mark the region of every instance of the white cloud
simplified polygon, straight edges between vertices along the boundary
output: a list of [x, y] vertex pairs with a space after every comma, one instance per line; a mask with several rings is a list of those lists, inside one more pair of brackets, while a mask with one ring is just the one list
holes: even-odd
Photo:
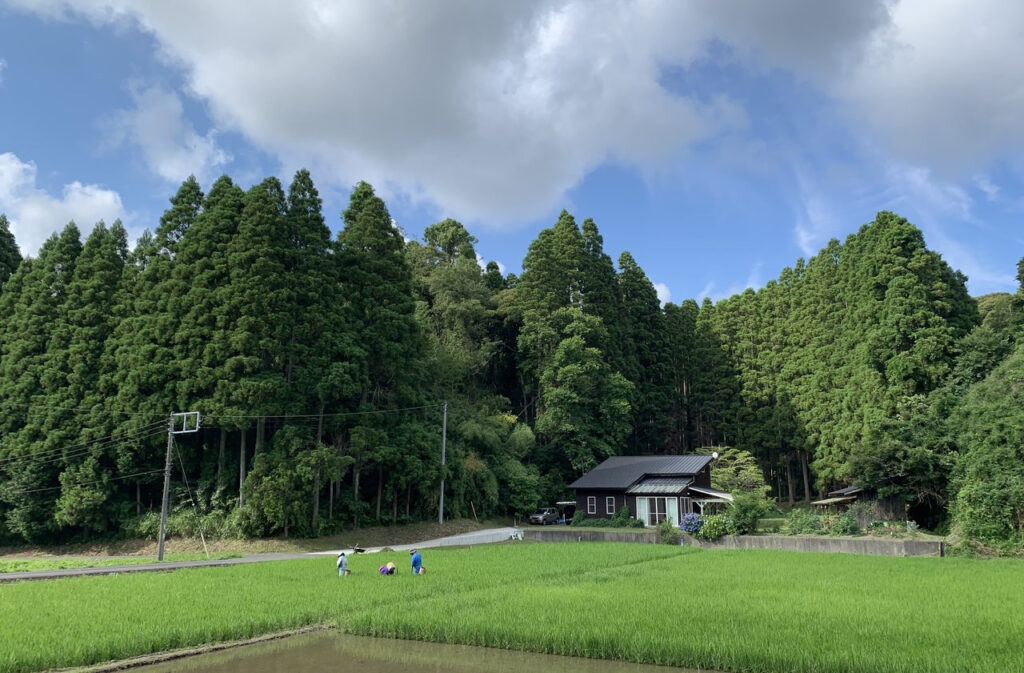
[[884, 168], [889, 183], [899, 194], [890, 207], [910, 208], [936, 219], [940, 217], [954, 217], [965, 222], [976, 222], [972, 212], [973, 200], [965, 189], [956, 184], [936, 178], [931, 170], [922, 166], [913, 166], [891, 162]]
[[[711, 33], [699, 6], [624, 1], [596, 4], [581, 1], [493, 3], [438, 2], [340, 3], [304, 0], [293, 3], [210, 2], [155, 3], [138, 0], [84, 0], [73, 3], [54, 1], [17, 3], [50, 16], [79, 15], [98, 23], [136, 24], [155, 37], [164, 58], [182, 67], [191, 94], [205, 101], [220, 128], [236, 130], [286, 164], [327, 165], [335, 182], [350, 184], [361, 177], [373, 182], [384, 195], [398, 193], [415, 202], [439, 206], [445, 213], [467, 221], [519, 221], [539, 216], [564, 203], [566, 192], [593, 169], [609, 161], [631, 166], [653, 166], [689, 143], [710, 137], [739, 118], [731, 102], [717, 95], [702, 100], [674, 95], [661, 85], [662, 65], [688, 66], [701, 56]], [[180, 173], [176, 159], [162, 173]]]
[[795, 177], [797, 192], [795, 210], [797, 219], [794, 229], [795, 238], [803, 256], [808, 259], [817, 254], [827, 242], [849, 227], [850, 223], [836, 211], [825, 187], [806, 170], [796, 170]]
[[478, 265], [481, 269], [485, 269], [489, 261], [494, 261], [497, 265], [498, 269], [503, 277], [506, 273], [506, 269], [505, 265], [501, 262], [497, 260], [487, 260], [484, 256], [477, 252], [476, 256], [476, 260]]
[[699, 294], [697, 298], [698, 303], [702, 302], [705, 298], [710, 297], [715, 304], [722, 300], [744, 292], [748, 288], [756, 290], [760, 289], [764, 283], [761, 277], [762, 267], [762, 263], [758, 261], [750, 270], [746, 279], [743, 283], [739, 283], [733, 284], [725, 289], [720, 291], [716, 291], [716, 283], [713, 281], [708, 282]]
[[709, 281], [704, 287], [698, 295], [696, 300], [698, 303], [702, 303], [704, 299], [710, 297], [714, 289], [715, 285], [714, 281]]
[[3, 82], [3, 74], [7, 67], [7, 63], [5, 59], [0, 58], [0, 84], [4, 83]]
[[967, 4], [954, 0], [902, 0], [891, 7], [891, 24], [873, 33], [865, 58], [860, 59], [846, 75], [833, 81], [833, 91], [850, 101], [883, 134], [889, 145], [904, 160], [956, 172], [987, 163], [995, 156], [1016, 156], [1024, 146], [1024, 86], [1024, 42], [1020, 38], [1024, 25], [1024, 4], [999, 0], [980, 0]]
[[145, 88], [133, 87], [131, 93], [136, 107], [117, 111], [107, 121], [109, 143], [116, 146], [128, 141], [139, 147], [149, 169], [170, 182], [179, 182], [194, 173], [201, 182], [209, 182], [217, 170], [231, 160], [230, 156], [218, 147], [212, 130], [204, 136], [199, 135], [185, 116], [182, 103], [178, 95], [159, 86]]
[[96, 222], [103, 220], [110, 223], [117, 219], [125, 219], [126, 213], [118, 193], [92, 184], [83, 184], [77, 181], [64, 185], [61, 195], [57, 197], [51, 195], [36, 185], [37, 169], [34, 163], [21, 161], [15, 154], [7, 152], [0, 155], [0, 212], [5, 212], [10, 220], [11, 228], [22, 254], [34, 255], [42, 244], [52, 233], [61, 229], [73, 219], [86, 234]]
[[973, 176], [973, 180], [976, 187], [985, 194], [986, 198], [990, 201], [995, 201], [998, 199], [1000, 190], [998, 185], [994, 184], [987, 175], [980, 174]]
[[[590, 171], [608, 162], [648, 169], [697, 141], [719, 138], [746, 119], [746, 111], [713, 89], [701, 97], [674, 95], [661, 85], [665, 67], [688, 72], [726, 48], [733, 60], [756, 72], [785, 71], [837, 98], [853, 120], [877, 131], [899, 162], [974, 175], [992, 158], [1014, 156], [1024, 149], [1024, 42], [1018, 38], [1024, 22], [1024, 4], [985, 0], [965, 5], [954, 0], [871, 0], [837, 3], [803, 0], [763, 3], [638, 0], [467, 3], [457, 0], [370, 2], [195, 0], [167, 3], [137, 0], [7, 0], [28, 10], [56, 17], [80, 16], [96, 23], [138, 27], [154, 36], [162, 58], [182, 69], [191, 95], [205, 102], [221, 129], [235, 130], [286, 164], [324, 167], [336, 185], [369, 179], [384, 196], [398, 195], [467, 221], [518, 221], [537, 217], [566, 202], [566, 193]], [[186, 161], [216, 165], [219, 160], [212, 136], [201, 136], [181, 119], [172, 94], [158, 91], [153, 100], [141, 101], [134, 119], [169, 119], [142, 139], [141, 121], [134, 127], [148, 160], [160, 174], [179, 176]], [[820, 237], [822, 216], [811, 203], [800, 245], [808, 251]]]
[[655, 289], [660, 303], [663, 305], [671, 301], [671, 292], [667, 284], [663, 283], [652, 283]]

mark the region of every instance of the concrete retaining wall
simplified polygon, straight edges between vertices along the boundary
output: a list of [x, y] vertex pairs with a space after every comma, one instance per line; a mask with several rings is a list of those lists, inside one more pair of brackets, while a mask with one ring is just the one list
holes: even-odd
[[658, 542], [657, 532], [634, 529], [603, 529], [571, 528], [563, 526], [554, 527], [532, 528], [527, 527], [521, 528], [525, 540], [553, 542], [628, 542], [649, 544]]
[[[836, 538], [812, 536], [728, 536], [714, 542], [701, 541], [683, 533], [682, 544], [711, 549], [769, 549], [790, 551], [907, 557], [914, 556], [944, 556], [944, 542], [931, 540], [915, 540], [864, 538]], [[521, 527], [524, 539], [528, 540], [552, 542], [627, 542], [647, 544], [658, 544], [660, 539], [654, 530], [622, 529], [595, 529], [558, 527]]]
[[944, 541], [861, 538], [837, 538], [810, 536], [727, 536], [714, 542], [700, 541], [686, 535], [683, 543], [710, 549], [769, 549], [791, 551], [908, 557], [913, 556], [944, 556]]

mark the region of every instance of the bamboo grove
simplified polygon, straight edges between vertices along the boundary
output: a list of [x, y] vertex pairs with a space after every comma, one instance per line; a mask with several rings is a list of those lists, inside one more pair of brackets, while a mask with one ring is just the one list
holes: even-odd
[[[446, 479], [446, 511], [451, 517], [519, 514], [565, 495], [565, 484], [610, 455], [680, 453], [727, 445], [752, 452], [779, 502], [807, 501], [831, 487], [856, 484], [905, 499], [910, 517], [927, 526], [951, 525], [969, 537], [992, 541], [1019, 540], [1024, 523], [1024, 345], [1017, 346], [1024, 315], [1024, 293], [969, 297], [964, 276], [949, 267], [909, 222], [887, 211], [846, 239], [784, 270], [764, 287], [721, 300], [660, 305], [651, 281], [627, 251], [614, 264], [592, 219], [579, 224], [566, 211], [531, 244], [518, 277], [478, 263], [474, 237], [454, 219], [427, 226], [422, 241], [407, 241], [370, 185], [358, 184], [333, 238], [309, 172], [299, 171], [288, 188], [272, 177], [246, 191], [224, 175], [204, 194], [196, 179], [185, 180], [155, 228], [130, 247], [122, 225], [98, 223], [85, 238], [73, 222], [49, 239], [34, 257], [22, 260], [6, 219], [0, 224], [0, 540], [51, 541], [145, 532], [159, 503], [168, 413], [199, 410], [203, 429], [176, 442], [175, 503], [187, 507], [186, 478], [208, 523], [242, 535], [317, 535], [377, 521], [398, 522], [437, 517], [440, 481]], [[449, 402], [447, 465], [440, 463], [441, 401]]]

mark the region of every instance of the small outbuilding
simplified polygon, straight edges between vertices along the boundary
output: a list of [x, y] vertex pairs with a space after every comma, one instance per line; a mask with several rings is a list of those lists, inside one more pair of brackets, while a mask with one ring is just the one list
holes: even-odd
[[683, 455], [679, 456], [620, 456], [609, 458], [568, 486], [576, 492], [576, 509], [585, 513], [588, 518], [610, 518], [624, 507], [628, 507], [631, 514], [646, 525], [653, 526], [667, 519], [677, 525], [682, 515], [689, 513], [703, 513], [709, 506], [731, 502], [732, 495], [712, 488], [710, 474], [713, 458], [705, 455]]
[[[866, 502], [874, 505], [876, 518], [888, 520], [902, 520], [906, 518], [906, 504], [900, 498], [893, 496], [879, 497], [875, 490], [854, 486], [850, 486], [828, 492], [828, 497], [811, 503], [813, 505], [825, 508], [833, 508], [838, 511], [843, 511], [856, 502]], [[862, 525], [866, 525], [867, 521], [858, 521]]]

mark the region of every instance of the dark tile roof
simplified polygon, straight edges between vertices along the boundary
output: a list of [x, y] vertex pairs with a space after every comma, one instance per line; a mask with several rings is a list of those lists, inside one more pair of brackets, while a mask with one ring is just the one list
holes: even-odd
[[696, 475], [713, 459], [709, 456], [699, 455], [684, 455], [680, 456], [620, 456], [608, 458], [598, 466], [575, 481], [568, 487], [575, 489], [626, 489], [646, 475], [661, 477], [675, 477]]
[[860, 493], [863, 489], [860, 487], [854, 486], [850, 486], [844, 488], [829, 492], [828, 495], [831, 496], [851, 496]]

